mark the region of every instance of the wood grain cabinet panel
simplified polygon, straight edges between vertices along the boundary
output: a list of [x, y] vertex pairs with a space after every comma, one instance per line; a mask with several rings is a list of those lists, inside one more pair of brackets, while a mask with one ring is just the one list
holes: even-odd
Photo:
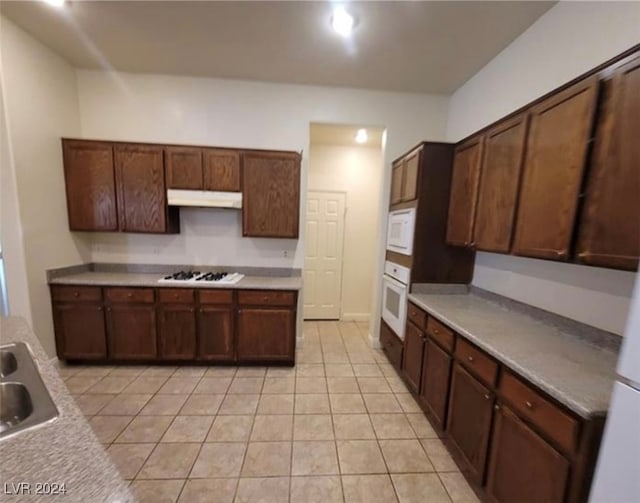
[[233, 150], [206, 148], [203, 152], [203, 160], [204, 190], [219, 191], [233, 191], [238, 192], [241, 190], [240, 177], [240, 155], [239, 151]]
[[523, 114], [498, 125], [486, 133], [477, 207], [474, 228], [474, 240], [476, 249], [497, 252], [506, 252], [510, 251], [520, 178], [525, 149], [528, 115]]
[[400, 370], [402, 364], [403, 348], [403, 343], [387, 325], [381, 318], [380, 325], [380, 342], [381, 348], [387, 356], [390, 362], [396, 370]]
[[132, 145], [116, 145], [115, 150], [116, 177], [119, 189], [118, 208], [119, 206], [120, 228], [124, 232], [162, 233], [167, 231], [167, 217], [166, 194], [164, 177], [163, 150], [161, 146]]
[[415, 200], [418, 196], [418, 183], [420, 160], [421, 150], [417, 150], [405, 158], [403, 169], [402, 193], [401, 200], [404, 202]]
[[234, 338], [234, 310], [232, 306], [212, 305], [201, 306], [198, 312], [198, 358], [202, 360], [213, 361], [233, 361], [235, 357]]
[[109, 345], [109, 357], [116, 360], [148, 360], [157, 358], [156, 310], [154, 305], [146, 305], [121, 303], [107, 306], [107, 325]]
[[412, 322], [407, 322], [405, 333], [403, 357], [402, 369], [410, 388], [414, 393], [418, 393], [420, 389], [421, 378], [422, 372], [423, 354], [425, 343], [425, 338], [422, 332]]
[[113, 150], [112, 145], [106, 142], [102, 142], [62, 139], [69, 228], [74, 231], [118, 231], [118, 225]]
[[401, 202], [403, 198], [403, 188], [404, 166], [404, 160], [400, 160], [395, 163], [392, 167], [391, 187], [390, 200], [390, 204], [393, 205]]
[[276, 361], [293, 362], [295, 347], [295, 311], [291, 309], [280, 309], [242, 308], [237, 310], [237, 356], [239, 361]]
[[598, 79], [594, 75], [550, 97], [531, 109], [531, 122], [524, 165], [513, 251], [517, 255], [560, 260], [568, 258], [574, 223], [592, 129], [598, 91]]
[[578, 260], [587, 264], [631, 270], [637, 270], [640, 250], [640, 55], [635, 55], [632, 60], [617, 68], [604, 84], [604, 98], [596, 134], [595, 147], [587, 183], [585, 200], [580, 224], [577, 251]]
[[78, 302], [76, 303], [54, 303], [53, 310], [57, 352], [58, 357], [62, 359], [100, 360], [107, 358], [107, 352], [104, 309], [100, 304]]
[[473, 479], [480, 484], [484, 476], [491, 425], [493, 406], [493, 397], [492, 393], [458, 364], [453, 365], [451, 388], [451, 393], [449, 402], [447, 430], [454, 443], [467, 462]]
[[166, 182], [166, 186], [170, 189], [193, 190], [202, 190], [203, 184], [202, 149], [190, 147], [166, 147], [164, 151]]
[[476, 136], [455, 148], [447, 224], [446, 242], [452, 245], [461, 246], [473, 246], [473, 230], [476, 208], [484, 142], [484, 136]]
[[163, 304], [158, 310], [158, 349], [160, 358], [168, 360], [195, 360], [197, 349], [196, 336], [196, 316], [194, 306], [189, 304]]
[[446, 414], [452, 363], [452, 357], [448, 354], [432, 341], [428, 339], [424, 351], [422, 370], [422, 382], [420, 394], [435, 417], [437, 425], [440, 429], [444, 429], [446, 422]]
[[243, 156], [243, 175], [242, 179], [243, 193], [243, 235], [247, 237], [264, 237], [297, 238], [299, 231], [300, 179], [300, 157], [297, 153], [245, 152]]
[[522, 503], [559, 503], [565, 500], [565, 495], [568, 484], [570, 463], [504, 406], [499, 405], [494, 426], [491, 456], [486, 490], [489, 497], [489, 501], [503, 503], [517, 502]]

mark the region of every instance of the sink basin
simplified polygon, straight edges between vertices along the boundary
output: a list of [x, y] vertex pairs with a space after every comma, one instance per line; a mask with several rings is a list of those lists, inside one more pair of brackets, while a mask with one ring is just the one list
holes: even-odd
[[58, 411], [41, 377], [27, 345], [23, 343], [15, 343], [0, 347], [0, 440], [47, 423], [58, 417]]
[[5, 350], [0, 350], [0, 377], [4, 378], [14, 372], [17, 368], [17, 362], [15, 356], [11, 351]]

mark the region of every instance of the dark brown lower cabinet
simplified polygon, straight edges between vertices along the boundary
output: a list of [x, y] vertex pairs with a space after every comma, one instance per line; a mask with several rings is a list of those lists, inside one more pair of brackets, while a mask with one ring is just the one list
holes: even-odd
[[456, 362], [453, 367], [450, 398], [449, 403], [447, 430], [451, 438], [462, 455], [466, 459], [472, 478], [481, 484], [484, 476], [493, 409], [493, 396], [491, 392]]
[[130, 359], [134, 360], [155, 359], [157, 355], [156, 334], [156, 312], [155, 305], [151, 304], [140, 305], [123, 303], [110, 305], [107, 309], [107, 322], [109, 345], [109, 357], [116, 360]]
[[490, 501], [504, 503], [516, 502], [521, 503], [558, 503], [564, 501], [569, 477], [569, 461], [532, 430], [504, 405], [499, 405], [497, 409], [493, 432], [492, 449], [486, 490]]
[[175, 304], [177, 305], [165, 304], [158, 309], [158, 349], [160, 358], [168, 360], [193, 360], [196, 356], [196, 315], [193, 305]]
[[234, 317], [233, 306], [201, 306], [198, 312], [198, 358], [203, 360], [214, 361], [232, 361], [234, 358], [234, 328], [233, 319]]
[[446, 418], [447, 404], [452, 363], [452, 357], [448, 354], [436, 344], [428, 339], [425, 346], [422, 370], [422, 383], [420, 395], [432, 413], [440, 429], [444, 429]]
[[237, 357], [239, 361], [274, 361], [293, 362], [295, 349], [295, 310], [288, 308], [248, 308], [238, 308], [237, 323]]
[[425, 337], [422, 331], [411, 322], [407, 322], [406, 326], [404, 344], [404, 350], [402, 362], [402, 370], [411, 389], [414, 393], [418, 393], [420, 389], [423, 359], [423, 353], [425, 345]]
[[54, 323], [56, 338], [57, 352], [60, 358], [69, 359], [105, 359], [107, 354], [104, 311], [101, 305], [89, 303], [90, 304], [79, 303], [55, 303], [53, 307]]
[[391, 364], [399, 371], [401, 367], [403, 354], [403, 342], [399, 339], [388, 325], [381, 318], [380, 323], [380, 340], [381, 348], [385, 353]]

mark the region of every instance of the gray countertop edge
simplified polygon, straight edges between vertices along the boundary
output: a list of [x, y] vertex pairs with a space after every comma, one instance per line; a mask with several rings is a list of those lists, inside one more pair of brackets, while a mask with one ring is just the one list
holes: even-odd
[[[565, 392], [558, 389], [541, 375], [524, 366], [520, 362], [509, 357], [498, 350], [480, 336], [475, 333], [472, 327], [461, 325], [423, 299], [431, 294], [413, 294], [409, 294], [409, 300], [473, 343], [517, 374], [530, 382], [576, 414], [586, 419], [607, 415], [608, 408], [590, 408]], [[494, 303], [471, 292], [467, 294], [453, 294], [452, 297], [470, 296], [480, 298], [483, 302]], [[576, 337], [575, 344], [590, 345]], [[538, 322], [541, 321], [522, 313], [517, 313], [517, 315], [530, 318]], [[573, 337], [568, 334], [562, 334], [557, 337]], [[558, 330], [554, 327], [549, 326], [550, 331]], [[611, 378], [611, 386], [613, 387], [614, 377]]]
[[[0, 440], [1, 483], [28, 482], [32, 484], [45, 482], [66, 483], [66, 495], [44, 497], [46, 500], [77, 502], [97, 501], [110, 502], [131, 502], [135, 501], [126, 483], [122, 478], [65, 385], [52, 360], [48, 358], [39, 341], [24, 319], [16, 317], [0, 317], [0, 343], [25, 342], [31, 350], [43, 380], [59, 412], [59, 416], [51, 422]], [[42, 501], [43, 497], [33, 494], [18, 497], [0, 493], [0, 501]]]

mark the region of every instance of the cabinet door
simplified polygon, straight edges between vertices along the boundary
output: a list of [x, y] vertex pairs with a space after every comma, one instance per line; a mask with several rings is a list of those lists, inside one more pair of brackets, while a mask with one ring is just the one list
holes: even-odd
[[198, 148], [180, 147], [165, 147], [164, 154], [166, 173], [166, 186], [170, 189], [197, 190], [201, 190], [203, 186], [202, 150]]
[[449, 391], [449, 387], [451, 372], [452, 358], [436, 344], [428, 339], [425, 348], [423, 361], [421, 395], [433, 413], [437, 421], [440, 428], [444, 429], [446, 418], [446, 408]]
[[404, 166], [404, 162], [400, 161], [393, 165], [392, 170], [391, 186], [390, 203], [392, 205], [401, 202], [403, 198], [403, 188]]
[[592, 128], [598, 88], [597, 76], [593, 76], [553, 96], [531, 109], [531, 122], [524, 165], [513, 251], [517, 255], [560, 260], [568, 258], [575, 217]]
[[254, 237], [268, 237], [297, 238], [299, 229], [300, 158], [298, 154], [260, 152], [248, 152], [243, 154], [243, 235]]
[[456, 363], [453, 367], [453, 371], [449, 404], [447, 429], [450, 436], [468, 463], [472, 476], [480, 484], [484, 475], [488, 443], [490, 432], [493, 407], [493, 398], [488, 389]]
[[569, 462], [520, 420], [505, 406], [499, 406], [496, 415], [492, 439], [491, 458], [488, 471], [487, 492], [492, 501], [507, 503], [515, 502], [530, 503], [544, 502], [549, 503], [563, 502], [569, 475]]
[[421, 150], [418, 150], [407, 157], [404, 164], [404, 172], [402, 186], [402, 201], [410, 201], [415, 200], [418, 196], [417, 192], [418, 186], [419, 167]]
[[500, 124], [486, 134], [481, 176], [474, 229], [474, 239], [477, 249], [482, 250], [508, 253], [510, 249], [522, 165], [526, 138], [528, 115], [523, 114]]
[[126, 232], [135, 232], [158, 233], [166, 232], [167, 227], [166, 212], [166, 193], [164, 180], [163, 151], [162, 147], [138, 145], [117, 145], [115, 149], [116, 178], [118, 182], [120, 229]]
[[406, 327], [404, 343], [403, 360], [402, 366], [403, 372], [409, 383], [411, 390], [416, 393], [420, 390], [424, 344], [425, 339], [423, 334], [412, 322], [407, 322]]
[[230, 361], [234, 360], [234, 343], [233, 308], [224, 306], [203, 306], [199, 309], [198, 320], [198, 359], [216, 361]]
[[107, 322], [109, 345], [109, 356], [113, 359], [155, 359], [157, 355], [156, 320], [156, 312], [153, 305], [113, 305], [107, 308]]
[[633, 60], [619, 67], [605, 84], [605, 98], [597, 131], [592, 164], [588, 180], [577, 249], [578, 259], [587, 264], [637, 270], [640, 251], [640, 56], [636, 56]]
[[158, 309], [159, 320], [158, 327], [158, 348], [160, 357], [164, 359], [173, 360], [193, 360], [196, 355], [196, 318], [194, 306], [189, 305], [164, 305]]
[[113, 153], [112, 145], [105, 142], [99, 142], [75, 140], [63, 140], [63, 159], [65, 178], [69, 226], [70, 230], [83, 231], [114, 231], [118, 229]]
[[238, 325], [237, 334], [237, 355], [239, 361], [293, 361], [295, 346], [295, 311], [288, 309], [243, 308], [238, 310], [237, 321]]
[[104, 312], [102, 306], [96, 304], [67, 303], [63, 304], [54, 304], [54, 320], [58, 357], [62, 359], [105, 359], [107, 356]]
[[239, 151], [219, 149], [204, 149], [204, 189], [215, 191], [234, 191], [238, 192], [241, 190], [240, 183], [240, 155]]
[[447, 225], [446, 242], [453, 245], [462, 246], [472, 246], [473, 229], [476, 207], [484, 141], [483, 135], [471, 139], [456, 148], [454, 157]]

